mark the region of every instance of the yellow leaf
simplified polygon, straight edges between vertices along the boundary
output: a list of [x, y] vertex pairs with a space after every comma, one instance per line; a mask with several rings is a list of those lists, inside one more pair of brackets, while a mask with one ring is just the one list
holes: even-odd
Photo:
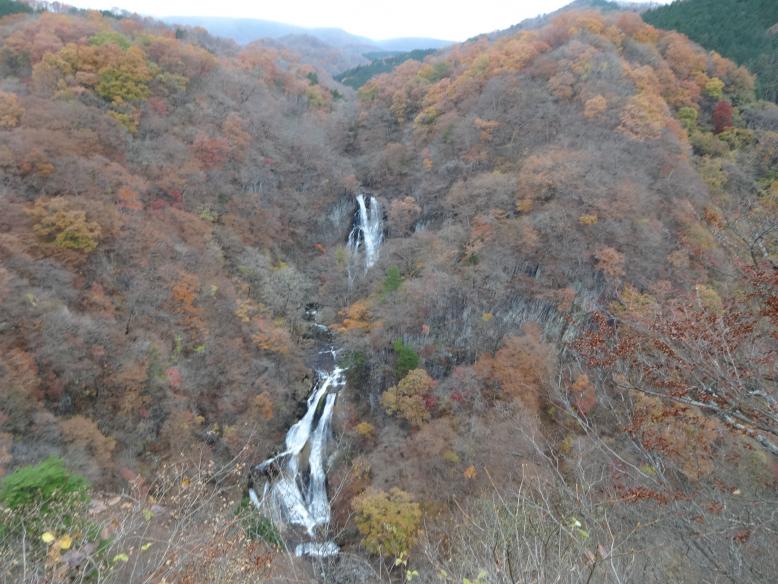
[[63, 550], [67, 550], [71, 547], [72, 543], [72, 537], [68, 534], [61, 536], [57, 542], [59, 549]]
[[129, 558], [127, 554], [123, 553], [120, 553], [113, 557], [112, 562], [115, 563], [119, 561], [126, 562], [128, 562]]
[[48, 532], [43, 533], [41, 537], [41, 540], [45, 543], [49, 544], [55, 540], [55, 535], [50, 532], [46, 531]]
[[465, 469], [464, 473], [464, 477], [469, 480], [475, 478], [477, 474], [476, 468], [472, 465], [471, 465]]
[[153, 544], [151, 543], [153, 542], [147, 542], [141, 546], [141, 550], [144, 551], [148, 550]]

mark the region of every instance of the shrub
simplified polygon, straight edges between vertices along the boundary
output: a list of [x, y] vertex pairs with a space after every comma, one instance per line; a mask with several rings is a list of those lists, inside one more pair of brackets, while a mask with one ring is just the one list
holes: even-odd
[[586, 214], [579, 216], [578, 221], [581, 225], [592, 225], [597, 224], [599, 219], [597, 214]]
[[120, 33], [113, 31], [102, 31], [90, 37], [88, 41], [91, 46], [101, 46], [107, 44], [113, 44], [123, 49], [128, 49], [131, 44], [127, 37]]
[[591, 118], [596, 117], [606, 111], [608, 104], [606, 99], [601, 95], [597, 95], [586, 101], [585, 104], [584, 114], [586, 118]]
[[351, 388], [361, 388], [366, 384], [369, 378], [369, 370], [368, 359], [364, 352], [359, 351], [355, 351], [347, 354], [341, 361], [339, 366], [346, 370], [345, 374], [347, 382]]
[[396, 266], [392, 266], [387, 269], [384, 281], [383, 288], [385, 294], [388, 294], [398, 290], [402, 283], [402, 277], [399, 268]]
[[67, 470], [62, 460], [57, 457], [51, 456], [37, 465], [21, 467], [3, 479], [0, 485], [0, 503], [12, 510], [39, 505], [45, 511], [53, 501], [58, 500], [75, 499], [82, 500], [87, 497], [88, 485], [86, 479]]
[[261, 540], [274, 547], [279, 548], [283, 546], [283, 542], [277, 528], [272, 520], [260, 514], [251, 504], [247, 496], [244, 496], [241, 501], [235, 514], [240, 517], [241, 523], [248, 539], [257, 541]]
[[362, 543], [367, 550], [374, 554], [384, 554], [398, 557], [407, 555], [419, 536], [422, 514], [419, 504], [414, 502], [410, 494], [398, 488], [393, 488], [388, 492], [370, 488], [352, 501], [352, 508], [356, 514], [355, 523], [363, 537]]
[[728, 101], [722, 100], [717, 103], [713, 111], [712, 118], [715, 133], [719, 134], [724, 131], [724, 130], [733, 126], [733, 120], [734, 110], [732, 106]]
[[408, 372], [418, 367], [420, 362], [420, 358], [413, 348], [406, 344], [401, 339], [397, 339], [394, 343], [393, 347], [395, 355], [395, 372], [398, 379], [402, 379]]
[[3, 129], [13, 128], [17, 126], [23, 113], [23, 110], [16, 95], [5, 91], [0, 91], [0, 128]]
[[691, 131], [697, 127], [698, 114], [698, 110], [692, 107], [685, 106], [679, 109], [677, 116], [680, 121], [682, 125], [687, 131]]
[[724, 82], [717, 78], [713, 77], [707, 81], [704, 87], [704, 91], [706, 95], [714, 99], [720, 100], [723, 96]]
[[727, 154], [729, 150], [728, 145], [711, 132], [693, 131], [689, 136], [691, 145], [692, 145], [696, 154], [703, 156], [723, 156]]
[[101, 234], [101, 228], [97, 223], [88, 221], [84, 211], [72, 208], [64, 198], [57, 197], [46, 201], [39, 199], [29, 213], [38, 222], [34, 225], [33, 230], [39, 238], [60, 248], [91, 252], [96, 248]]
[[370, 423], [366, 421], [362, 421], [355, 426], [355, 431], [361, 438], [366, 439], [371, 439], [375, 437], [375, 427]]
[[389, 414], [397, 414], [415, 426], [419, 426], [430, 418], [430, 414], [426, 404], [425, 397], [433, 386], [434, 382], [424, 369], [414, 369], [407, 374], [398, 384], [385, 391], [381, 398], [382, 404]]

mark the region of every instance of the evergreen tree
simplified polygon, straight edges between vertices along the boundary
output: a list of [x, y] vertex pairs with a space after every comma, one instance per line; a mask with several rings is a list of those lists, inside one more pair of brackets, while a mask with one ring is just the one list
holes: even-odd
[[671, 4], [647, 11], [642, 15], [645, 21], [659, 28], [677, 30], [703, 46], [748, 67], [758, 77], [758, 91], [761, 98], [778, 102], [778, 31], [775, 26], [778, 22], [778, 3], [774, 0], [677, 0]]

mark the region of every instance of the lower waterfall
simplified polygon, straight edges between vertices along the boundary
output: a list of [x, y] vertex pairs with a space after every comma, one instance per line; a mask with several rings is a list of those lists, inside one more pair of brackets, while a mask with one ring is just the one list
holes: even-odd
[[286, 434], [284, 451], [255, 466], [256, 473], [267, 477], [262, 494], [258, 495], [253, 486], [249, 490], [249, 497], [256, 508], [263, 510], [269, 505], [273, 513], [286, 523], [303, 527], [312, 541], [299, 544], [296, 548], [297, 555], [329, 556], [337, 554], [339, 549], [336, 543], [315, 541], [318, 527], [328, 525], [330, 518], [330, 508], [326, 482], [327, 445], [330, 434], [330, 426], [337, 394], [345, 384], [344, 370], [336, 365], [336, 352], [329, 351], [333, 361], [331, 369], [317, 372], [317, 380], [307, 401], [307, 409], [303, 417], [292, 426]]

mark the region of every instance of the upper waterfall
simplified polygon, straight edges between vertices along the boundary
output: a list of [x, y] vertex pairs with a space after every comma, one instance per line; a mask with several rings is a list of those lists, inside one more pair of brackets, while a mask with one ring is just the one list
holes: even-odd
[[383, 212], [377, 199], [372, 195], [366, 200], [365, 195], [359, 193], [356, 198], [357, 204], [351, 230], [348, 237], [348, 248], [352, 258], [356, 258], [361, 248], [364, 247], [364, 270], [366, 271], [376, 263], [383, 238]]

